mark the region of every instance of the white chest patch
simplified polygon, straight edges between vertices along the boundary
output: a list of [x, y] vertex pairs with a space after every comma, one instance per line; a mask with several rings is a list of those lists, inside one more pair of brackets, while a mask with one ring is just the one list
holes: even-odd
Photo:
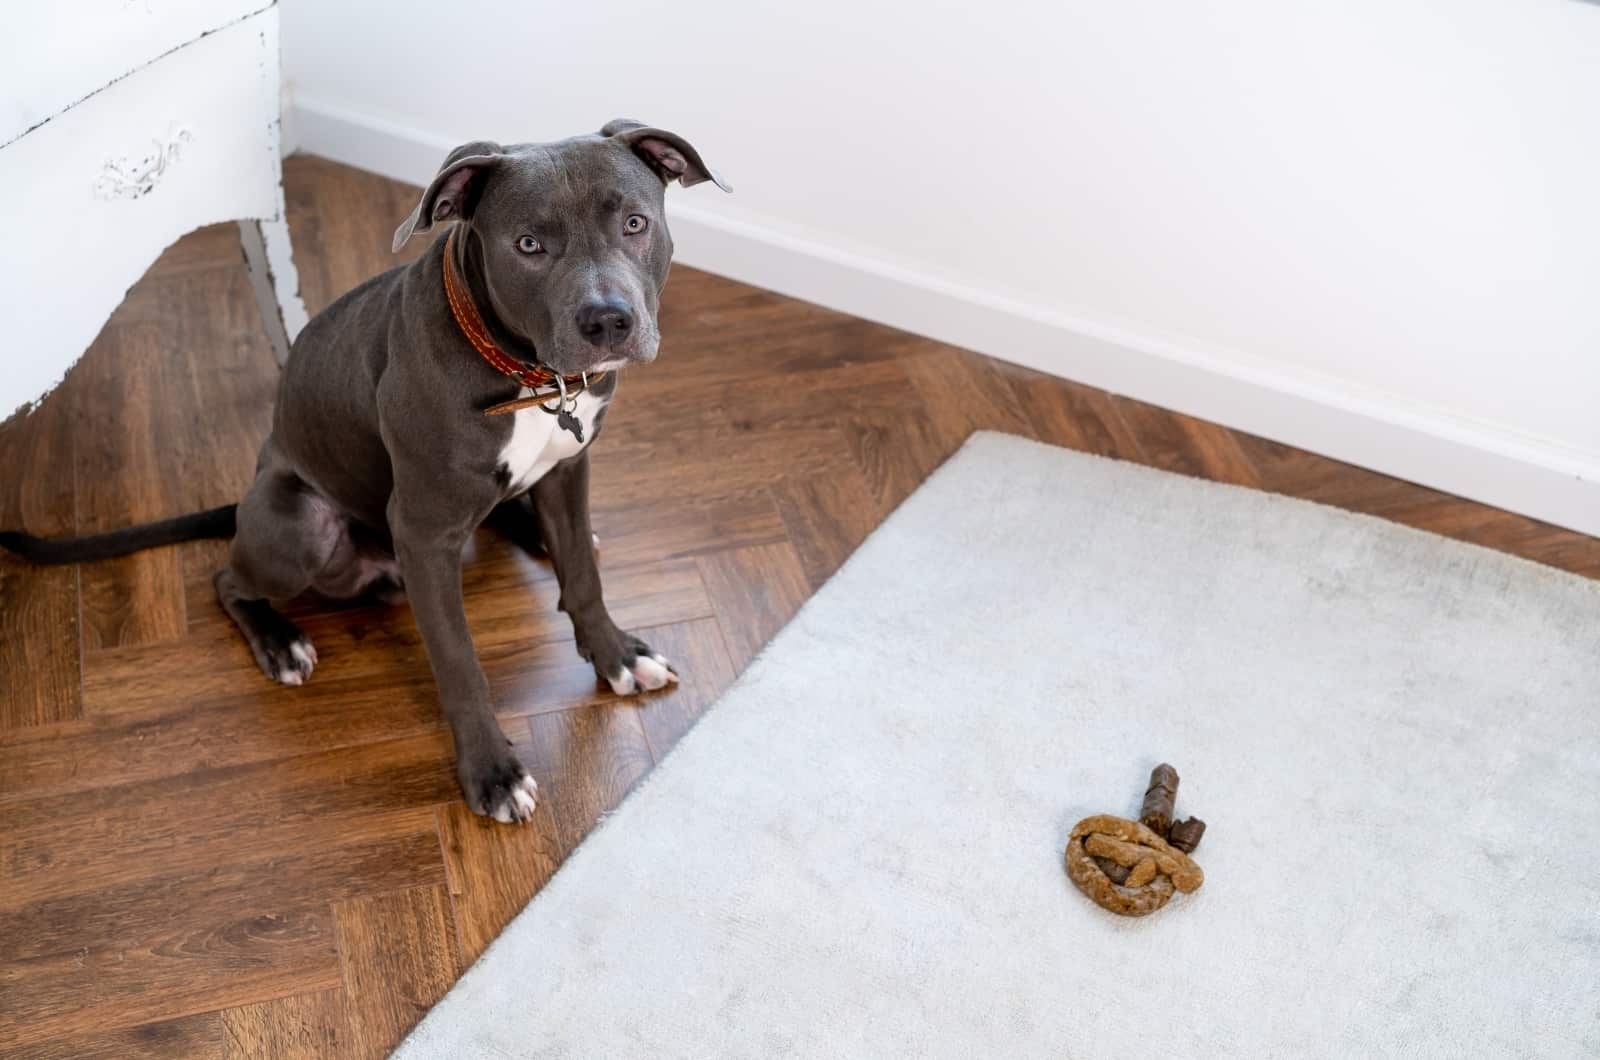
[[[500, 462], [508, 477], [507, 495], [512, 496], [526, 491], [560, 461], [576, 455], [593, 439], [596, 417], [607, 401], [585, 392], [578, 395], [574, 415], [582, 425], [582, 441], [569, 431], [558, 426], [557, 416], [536, 407], [521, 409], [511, 414], [514, 418], [512, 434], [500, 454]], [[532, 395], [532, 390], [523, 389], [521, 397]]]

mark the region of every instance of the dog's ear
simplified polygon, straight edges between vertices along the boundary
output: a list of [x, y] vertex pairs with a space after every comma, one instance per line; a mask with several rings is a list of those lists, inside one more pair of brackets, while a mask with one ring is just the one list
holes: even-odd
[[451, 152], [423, 194], [417, 206], [395, 232], [392, 248], [397, 253], [412, 234], [429, 232], [435, 223], [469, 218], [489, 175], [504, 158], [504, 150], [499, 144], [487, 141], [476, 141], [459, 146]]
[[733, 190], [715, 171], [705, 164], [694, 147], [677, 134], [628, 119], [616, 119], [606, 124], [601, 131], [602, 136], [616, 139], [625, 144], [668, 185], [676, 178], [685, 188], [709, 180], [727, 193]]

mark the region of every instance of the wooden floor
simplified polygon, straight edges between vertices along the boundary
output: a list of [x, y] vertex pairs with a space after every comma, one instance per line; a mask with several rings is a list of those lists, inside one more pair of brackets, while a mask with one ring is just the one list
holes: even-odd
[[[0, 1053], [10, 1057], [380, 1056], [423, 1014], [609, 808], [658, 760], [851, 549], [975, 428], [994, 428], [1185, 473], [1308, 497], [1600, 577], [1599, 541], [681, 267], [665, 295], [661, 361], [630, 376], [594, 455], [595, 508], [608, 598], [615, 616], [679, 662], [682, 687], [643, 701], [621, 701], [601, 689], [574, 650], [549, 567], [482, 531], [471, 546], [466, 577], [469, 614], [504, 725], [535, 771], [544, 796], [534, 823], [519, 830], [475, 819], [461, 804], [417, 631], [405, 607], [297, 612], [323, 662], [304, 689], [269, 685], [213, 601], [209, 582], [225, 547], [205, 542], [82, 567], [36, 570], [0, 557]], [[96, 531], [238, 499], [269, 421], [275, 374], [230, 226], [182, 239], [135, 289], [66, 382], [33, 417], [0, 428], [0, 525], [58, 534]], [[416, 190], [309, 157], [288, 165], [288, 201], [304, 289], [312, 309], [390, 264], [390, 233], [415, 204]]]

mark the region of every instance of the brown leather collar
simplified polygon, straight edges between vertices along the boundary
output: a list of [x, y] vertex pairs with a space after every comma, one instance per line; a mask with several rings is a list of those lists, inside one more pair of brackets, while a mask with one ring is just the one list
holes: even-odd
[[503, 403], [486, 410], [486, 414], [496, 415], [543, 403], [556, 394], [573, 395], [596, 384], [606, 373], [571, 375], [558, 379], [557, 374], [545, 366], [515, 358], [500, 349], [492, 339], [470, 292], [456, 270], [454, 253], [455, 229], [447, 236], [442, 269], [445, 293], [457, 325], [478, 353], [496, 370], [526, 388], [537, 390], [558, 383], [556, 391]]

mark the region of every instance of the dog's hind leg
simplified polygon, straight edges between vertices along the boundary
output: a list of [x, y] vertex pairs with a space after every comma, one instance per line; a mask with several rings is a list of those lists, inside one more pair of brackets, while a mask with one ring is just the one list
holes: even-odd
[[538, 556], [546, 554], [542, 531], [537, 515], [533, 511], [529, 496], [523, 494], [497, 504], [485, 520], [485, 524], [504, 536], [518, 547], [532, 555]]
[[216, 573], [214, 584], [220, 601], [243, 635], [263, 673], [273, 680], [286, 685], [301, 685], [309, 678], [318, 660], [314, 646], [295, 624], [277, 611], [267, 599], [253, 595], [253, 591], [237, 579], [232, 570], [226, 568]]
[[237, 532], [231, 547], [229, 566], [218, 572], [213, 581], [221, 605], [239, 628], [263, 673], [274, 681], [289, 685], [302, 685], [311, 675], [317, 661], [316, 649], [298, 627], [274, 608], [271, 600], [287, 601], [307, 591], [345, 536], [327, 503], [291, 471], [273, 466], [269, 442], [252, 488], [239, 506]]
[[[530, 492], [500, 503], [491, 512], [485, 523], [533, 556], [545, 556], [549, 554], [538, 514], [534, 509]], [[599, 536], [591, 531], [590, 538], [593, 550], [598, 554], [600, 546]]]

